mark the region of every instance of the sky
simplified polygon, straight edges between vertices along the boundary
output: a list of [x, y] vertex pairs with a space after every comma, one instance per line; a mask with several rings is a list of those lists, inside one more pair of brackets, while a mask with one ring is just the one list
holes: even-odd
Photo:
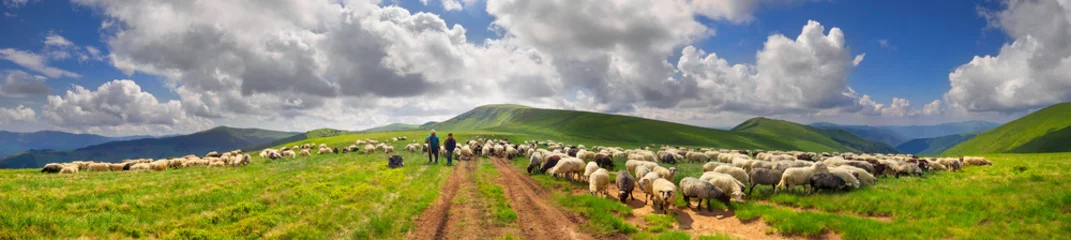
[[844, 124], [889, 125], [921, 125], [970, 120], [1006, 122], [1055, 103], [1071, 101], [1071, 0], [828, 1], [814, 0], [231, 0], [210, 1], [166, 0], [2, 0], [0, 49], [0, 130], [21, 132], [51, 130], [112, 136], [185, 134], [223, 125], [293, 131], [327, 128], [359, 130], [391, 123], [442, 121], [481, 105], [502, 103], [629, 115], [722, 129], [759, 116], [807, 123], [823, 121]]

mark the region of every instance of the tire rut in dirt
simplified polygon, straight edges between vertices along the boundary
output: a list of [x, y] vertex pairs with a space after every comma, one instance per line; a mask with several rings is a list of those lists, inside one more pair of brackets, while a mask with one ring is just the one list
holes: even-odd
[[[470, 178], [466, 175], [471, 175], [474, 170], [463, 166], [458, 166], [448, 178], [441, 190], [442, 192], [438, 199], [430, 206], [425, 210], [414, 224], [416, 230], [409, 233], [406, 239], [442, 239], [446, 238], [447, 230], [450, 227], [451, 211], [455, 197], [462, 186], [462, 183], [471, 184]], [[465, 165], [462, 162], [458, 165]]]
[[518, 223], [521, 223], [521, 233], [525, 239], [594, 239], [586, 234], [578, 231], [578, 225], [580, 221], [577, 217], [570, 215], [550, 204], [552, 194], [526, 175], [522, 173], [507, 160], [500, 158], [492, 158], [491, 160], [500, 175], [497, 181], [504, 189], [505, 193], [511, 202], [511, 206], [518, 216]]

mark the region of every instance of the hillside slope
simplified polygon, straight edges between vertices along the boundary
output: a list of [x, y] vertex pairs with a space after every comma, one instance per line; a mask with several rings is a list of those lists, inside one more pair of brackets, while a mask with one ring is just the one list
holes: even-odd
[[934, 155], [939, 154], [963, 142], [972, 139], [980, 133], [968, 133], [951, 135], [932, 138], [926, 138], [914, 139], [899, 145], [897, 147], [901, 152], [922, 155]]
[[129, 158], [158, 158], [175, 157], [190, 154], [201, 155], [210, 151], [227, 151], [265, 143], [295, 135], [296, 133], [272, 131], [259, 129], [241, 129], [225, 127], [218, 127], [212, 129], [187, 135], [163, 138], [117, 141], [71, 150], [32, 150], [0, 159], [0, 167], [7, 168], [36, 168], [50, 162], [66, 162], [78, 160], [86, 160], [114, 162]]
[[894, 148], [884, 143], [868, 141], [848, 131], [837, 129], [821, 129], [788, 121], [758, 117], [750, 119], [733, 128], [731, 131], [738, 132], [743, 132], [767, 135], [791, 141], [798, 145], [812, 145], [807, 149], [823, 149], [822, 152], [841, 152], [845, 151], [860, 152], [869, 152], [894, 153], [899, 152]]
[[341, 130], [326, 128], [322, 128], [302, 133], [294, 134], [290, 136], [259, 144], [244, 146], [242, 149], [246, 151], [254, 151], [273, 147], [309, 139], [331, 137], [347, 134], [351, 134], [352, 132]]
[[841, 125], [825, 122], [812, 123], [810, 126], [825, 129], [839, 129], [848, 131], [863, 138], [868, 140], [886, 143], [892, 146], [898, 145], [914, 139], [929, 138], [989, 130], [997, 127], [1001, 124], [984, 121], [965, 121], [963, 122], [955, 122], [932, 125], [883, 126], [855, 125]]
[[0, 156], [5, 156], [33, 149], [40, 150], [47, 149], [60, 150], [73, 149], [115, 141], [128, 140], [147, 138], [153, 138], [149, 136], [109, 137], [91, 134], [79, 134], [54, 131], [43, 131], [23, 133], [17, 132], [0, 131]]
[[415, 129], [420, 128], [420, 125], [413, 124], [397, 123], [393, 123], [387, 125], [371, 128], [359, 131], [365, 133], [380, 132], [395, 131], [399, 131]]
[[579, 111], [532, 108], [518, 105], [485, 105], [477, 108], [446, 121], [422, 127], [426, 129], [435, 129], [440, 132], [453, 131], [485, 131], [519, 133], [559, 140], [567, 140], [571, 138], [581, 138], [588, 140], [611, 142], [627, 142], [647, 144], [652, 143], [746, 149], [767, 149], [825, 151], [842, 151], [851, 149], [827, 138], [821, 143], [811, 142], [815, 139], [794, 139], [758, 133], [727, 131], [635, 117]]
[[1024, 153], [1047, 152], [1067, 152], [1071, 150], [1071, 103], [1060, 103], [1042, 109], [983, 133], [950, 149], [942, 154], [949, 155], [983, 154], [988, 153]]

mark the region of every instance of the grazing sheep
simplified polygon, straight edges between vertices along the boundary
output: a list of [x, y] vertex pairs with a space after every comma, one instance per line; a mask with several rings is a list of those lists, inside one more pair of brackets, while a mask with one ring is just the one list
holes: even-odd
[[838, 167], [829, 167], [828, 172], [842, 179], [845, 183], [847, 187], [856, 188], [860, 188], [860, 181], [851, 171], [844, 168]]
[[[225, 163], [221, 161], [211, 161], [208, 166], [208, 167], [212, 168], [215, 167], [221, 167], [225, 166]], [[304, 150], [309, 150], [307, 149], [306, 149]]]
[[653, 182], [652, 190], [656, 195], [656, 199], [655, 210], [659, 209], [663, 211], [663, 213], [668, 213], [669, 207], [673, 198], [673, 196], [677, 190], [677, 186], [670, 181], [665, 179], [659, 178]]
[[725, 166], [729, 164], [718, 162], [708, 162], [703, 165], [703, 170], [704, 172], [715, 171], [713, 170], [720, 166]]
[[43, 173], [59, 173], [63, 168], [63, 166], [59, 164], [53, 163], [49, 163], [44, 166], [41, 171]]
[[152, 169], [150, 164], [148, 163], [134, 163], [130, 168], [131, 171], [137, 171], [150, 170]]
[[619, 200], [624, 204], [628, 198], [634, 199], [631, 192], [635, 189], [636, 181], [626, 170], [622, 170], [617, 172], [616, 181], [617, 187], [619, 191], [618, 196]]
[[863, 161], [846, 161], [845, 165], [851, 166], [862, 169], [872, 174], [876, 173], [873, 165], [867, 162]]
[[[653, 172], [645, 166], [638, 166], [636, 169], [636, 177], [638, 178], [642, 178], [643, 176], [647, 176], [647, 174]], [[660, 174], [659, 177], [661, 177]]]
[[783, 174], [780, 183], [775, 188], [775, 193], [782, 189], [786, 189], [790, 191], [797, 185], [804, 185], [806, 189], [810, 192], [809, 180], [811, 176], [817, 172], [828, 172], [828, 170], [824, 163], [819, 162], [810, 167], [794, 167], [786, 169]]
[[[626, 169], [630, 172], [636, 173], [635, 172], [636, 166], [645, 166], [649, 169], [653, 169], [658, 166], [658, 164], [653, 162], [649, 162], [641, 160], [628, 160], [626, 163]], [[636, 175], [639, 176], [641, 175]]]
[[74, 165], [69, 165], [63, 166], [59, 172], [60, 173], [78, 173], [79, 169], [78, 165], [76, 164]]
[[876, 183], [876, 178], [867, 171], [863, 169], [851, 166], [840, 166], [840, 168], [850, 171], [858, 180], [862, 185], [871, 185]]
[[560, 175], [563, 178], [574, 180], [579, 180], [585, 170], [585, 166], [584, 161], [577, 158], [562, 158], [548, 173], [556, 177]]
[[731, 175], [715, 172], [706, 172], [701, 175], [700, 180], [709, 182], [727, 194], [733, 197], [738, 201], [743, 201], [743, 199], [746, 195], [743, 191], [745, 185], [741, 182], [737, 180]]
[[979, 166], [992, 165], [992, 162], [983, 157], [964, 156], [959, 159], [967, 166]]
[[769, 185], [774, 188], [778, 183], [779, 185], [784, 170], [771, 169], [765, 168], [755, 168], [751, 170], [749, 176], [750, 184], [749, 188], [748, 195], [752, 195], [755, 186], [760, 185]]
[[212, 157], [219, 157], [221, 156], [220, 153], [219, 153], [215, 151], [212, 151], [208, 153], [205, 156], [205, 158]]
[[588, 179], [590, 175], [596, 171], [596, 170], [600, 169], [596, 162], [588, 162], [585, 167], [584, 174], [583, 172], [584, 179]]
[[813, 188], [815, 192], [822, 190], [839, 190], [847, 188], [848, 186], [845, 180], [831, 173], [827, 172], [820, 172], [814, 174], [808, 178], [808, 184]]
[[644, 202], [646, 205], [654, 194], [653, 189], [653, 184], [657, 179], [662, 179], [656, 172], [650, 172], [645, 175], [639, 179], [638, 184], [641, 190], [641, 191], [645, 193], [645, 200]]
[[704, 199], [707, 200], [707, 207], [708, 211], [713, 211], [713, 207], [711, 203], [712, 200], [716, 199], [723, 203], [728, 208], [732, 209], [730, 202], [730, 197], [723, 191], [714, 186], [712, 183], [692, 177], [686, 177], [680, 181], [681, 196], [684, 198], [687, 207], [690, 207], [690, 198], [698, 198], [697, 210], [701, 208], [702, 203]]
[[922, 177], [923, 173], [921, 169], [917, 164], [905, 162], [895, 166], [893, 169], [895, 177], [898, 178], [902, 175], [917, 175], [918, 177]]
[[704, 153], [694, 152], [688, 152], [685, 156], [688, 160], [690, 162], [706, 162], [710, 161], [710, 157]]
[[106, 163], [90, 163], [92, 164], [88, 164], [87, 169], [91, 171], [109, 171], [110, 167], [110, 165]]
[[111, 163], [113, 164], [109, 164], [109, 170], [112, 171], [122, 171], [125, 165], [126, 164], [118, 163]]
[[532, 174], [533, 170], [535, 170], [539, 168], [542, 162], [542, 154], [538, 152], [536, 152], [532, 154], [530, 158], [530, 162], [527, 168], [526, 169], [529, 174]]
[[598, 193], [601, 193], [605, 196], [609, 196], [607, 190], [607, 186], [610, 185], [610, 180], [608, 171], [599, 167], [597, 170], [593, 172], [588, 176], [589, 186], [589, 191], [592, 196], [597, 196]]
[[601, 153], [595, 155], [594, 159], [598, 166], [612, 171], [613, 170], [615, 169], [615, 165], [610, 155]]
[[663, 178], [672, 182], [673, 181], [675, 180], [675, 175], [677, 171], [678, 170], [674, 167], [666, 168], [660, 166], [656, 166], [656, 167], [650, 170], [653, 172], [657, 172]]
[[152, 170], [159, 171], [163, 171], [167, 169], [168, 165], [168, 164], [167, 160], [160, 160], [150, 163], [150, 167]]
[[375, 152], [376, 151], [376, 147], [375, 146], [371, 144], [368, 144], [364, 146], [364, 150], [363, 148], [365, 154], [371, 154]]
[[393, 155], [388, 158], [388, 168], [397, 168], [402, 167], [404, 166], [403, 159], [400, 155]]
[[563, 157], [555, 155], [553, 156], [549, 156], [544, 162], [540, 168], [540, 173], [548, 173], [549, 169], [550, 169], [557, 165], [558, 163], [562, 158]]
[[750, 182], [749, 176], [745, 170], [741, 168], [732, 166], [722, 166], [715, 168], [713, 172], [724, 173], [732, 176], [739, 181], [746, 184]]
[[662, 152], [660, 155], [659, 159], [661, 163], [670, 164], [676, 164], [677, 160], [674, 154], [667, 152]]

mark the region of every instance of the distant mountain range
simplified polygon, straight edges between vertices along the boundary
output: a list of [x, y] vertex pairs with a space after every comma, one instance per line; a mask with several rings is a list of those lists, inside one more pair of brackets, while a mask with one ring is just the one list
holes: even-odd
[[[224, 127], [219, 127], [187, 135], [158, 138], [152, 138], [129, 140], [107, 141], [107, 139], [89, 138], [107, 142], [95, 145], [80, 147], [71, 147], [66, 150], [32, 150], [0, 158], [0, 167], [7, 168], [33, 168], [40, 167], [49, 162], [67, 162], [77, 160], [86, 160], [114, 162], [129, 158], [158, 158], [175, 157], [190, 154], [202, 155], [210, 151], [227, 151], [270, 142], [299, 134], [292, 132], [284, 132], [256, 129], [243, 129]], [[42, 142], [59, 141], [70, 136], [62, 135], [36, 140]]]
[[914, 139], [896, 146], [901, 152], [922, 155], [937, 155], [961, 143], [971, 139], [978, 135], [980, 132], [975, 132], [971, 133], [966, 133], [930, 138], [924, 138]]
[[989, 130], [1000, 126], [1000, 124], [986, 121], [965, 121], [932, 125], [889, 126], [847, 125], [841, 125], [825, 122], [812, 123], [811, 126], [826, 129], [839, 129], [851, 132], [867, 140], [886, 143], [892, 146], [897, 146], [914, 139], [931, 138], [973, 132], [977, 132]]
[[421, 127], [421, 125], [411, 124], [397, 123], [393, 123], [384, 126], [376, 127], [360, 131], [366, 133], [379, 132], [398, 131], [416, 129]]
[[26, 133], [16, 132], [0, 131], [0, 156], [5, 156], [29, 150], [40, 150], [51, 149], [56, 150], [73, 149], [115, 141], [132, 140], [136, 139], [155, 138], [152, 136], [145, 135], [118, 137], [109, 137], [91, 134], [79, 134], [54, 131], [42, 131]]
[[995, 153], [1028, 153], [1051, 152], [1071, 152], [1071, 103], [1059, 103], [1037, 111], [988, 131], [982, 133], [944, 152], [943, 155], [961, 155]]

